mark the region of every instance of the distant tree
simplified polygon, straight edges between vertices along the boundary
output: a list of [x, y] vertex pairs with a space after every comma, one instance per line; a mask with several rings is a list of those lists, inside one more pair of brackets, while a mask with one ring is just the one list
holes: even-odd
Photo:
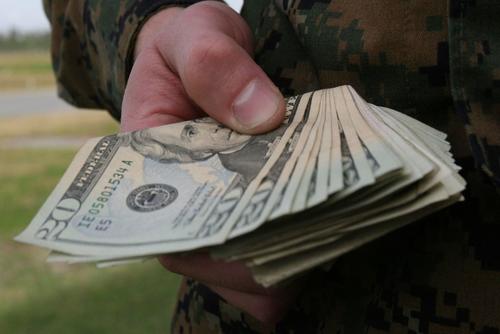
[[50, 36], [49, 32], [27, 32], [29, 33], [20, 32], [13, 27], [8, 33], [4, 34], [0, 34], [0, 51], [7, 51], [30, 50], [48, 50], [50, 46]]

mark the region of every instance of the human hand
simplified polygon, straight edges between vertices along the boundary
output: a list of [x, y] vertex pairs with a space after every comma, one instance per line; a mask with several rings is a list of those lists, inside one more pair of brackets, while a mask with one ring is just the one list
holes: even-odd
[[[278, 126], [284, 118], [284, 104], [282, 95], [251, 57], [253, 49], [251, 32], [242, 18], [223, 3], [207, 1], [183, 9], [171, 7], [156, 14], [148, 20], [141, 30], [136, 44], [135, 61], [126, 88], [122, 110], [122, 131], [129, 131], [192, 119], [207, 114], [231, 128], [240, 132], [253, 134], [268, 131]], [[171, 255], [159, 257], [160, 262], [169, 270], [195, 279], [206, 284], [228, 302], [267, 324], [275, 322], [282, 316], [293, 299], [295, 293], [289, 289], [265, 289], [254, 282], [249, 270], [241, 263], [226, 263], [212, 260], [207, 254]]]
[[286, 287], [276, 288], [265, 288], [255, 283], [251, 275], [250, 269], [240, 262], [226, 262], [214, 260], [206, 253], [192, 253], [194, 254], [176, 255], [166, 255], [159, 257], [160, 263], [169, 271], [193, 278], [207, 286], [213, 291], [223, 298], [230, 304], [246, 312], [267, 326], [272, 326], [283, 317], [296, 297], [300, 286], [297, 282]]
[[253, 51], [252, 36], [248, 26], [240, 16], [226, 5], [219, 2], [203, 1], [185, 9], [174, 7], [168, 8], [156, 14], [148, 20], [139, 33], [135, 51], [136, 58], [126, 87], [122, 109], [122, 131], [128, 131], [197, 118], [205, 113], [228, 127], [241, 133], [254, 134], [268, 131], [278, 126], [284, 118], [284, 102], [281, 93], [251, 57]]

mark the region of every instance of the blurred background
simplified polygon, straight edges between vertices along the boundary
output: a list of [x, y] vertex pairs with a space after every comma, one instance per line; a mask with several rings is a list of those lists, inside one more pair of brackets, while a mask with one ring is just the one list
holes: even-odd
[[[97, 270], [94, 265], [66, 265], [45, 263], [47, 251], [14, 242], [12, 238], [24, 229], [54, 187], [82, 143], [88, 138], [117, 132], [118, 124], [104, 111], [75, 109], [57, 98], [49, 54], [50, 39], [48, 23], [43, 12], [41, 0], [0, 0], [0, 110], [0, 333], [168, 333], [171, 313], [175, 303], [179, 277], [166, 271], [155, 261]], [[241, 0], [227, 2], [238, 10], [241, 5]]]

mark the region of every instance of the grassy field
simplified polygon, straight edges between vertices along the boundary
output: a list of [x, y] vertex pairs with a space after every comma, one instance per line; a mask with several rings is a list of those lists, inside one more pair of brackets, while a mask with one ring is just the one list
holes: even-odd
[[54, 86], [55, 82], [50, 61], [50, 56], [48, 51], [0, 51], [0, 91], [23, 89], [34, 89]]
[[[32, 149], [20, 147], [12, 148], [0, 145], [0, 221], [0, 333], [167, 333], [171, 314], [180, 277], [167, 272], [155, 261], [107, 269], [97, 269], [92, 265], [68, 265], [45, 263], [46, 251], [13, 242], [12, 238], [26, 226], [55, 185], [76, 152], [76, 148], [54, 149]], [[0, 143], [28, 137], [33, 139], [57, 136], [64, 138], [74, 136], [85, 137], [116, 133], [117, 125], [106, 113], [90, 112], [74, 112], [10, 118], [0, 118]]]

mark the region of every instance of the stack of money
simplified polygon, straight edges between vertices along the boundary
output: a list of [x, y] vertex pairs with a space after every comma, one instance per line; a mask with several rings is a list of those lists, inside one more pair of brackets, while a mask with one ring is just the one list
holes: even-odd
[[253, 136], [239, 134], [207, 118], [92, 139], [80, 150], [57, 186], [28, 227], [15, 239], [54, 250], [48, 260], [72, 263], [96, 262], [101, 266], [116, 265], [168, 253], [187, 252], [203, 248], [219, 259], [244, 261], [252, 270], [255, 280], [266, 287], [296, 276], [312, 268], [330, 263], [343, 254], [422, 217], [462, 199], [465, 182], [458, 174], [459, 167], [454, 163], [445, 134], [399, 112], [367, 103], [349, 85], [335, 88], [317, 91], [286, 99], [286, 118], [277, 130], [261, 135]]

